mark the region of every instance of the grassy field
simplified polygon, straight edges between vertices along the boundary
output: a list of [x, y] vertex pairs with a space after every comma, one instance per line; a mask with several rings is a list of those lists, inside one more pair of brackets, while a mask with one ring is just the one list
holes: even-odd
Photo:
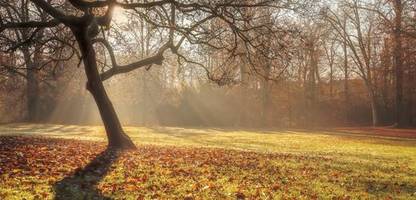
[[42, 199], [46, 198], [73, 199], [91, 198], [104, 199], [110, 198], [121, 199], [294, 199], [416, 199], [416, 136], [411, 133], [401, 134], [392, 130], [355, 129], [306, 131], [302, 130], [241, 130], [196, 128], [153, 127], [155, 128], [126, 127], [126, 131], [138, 146], [138, 150], [126, 152], [111, 152], [105, 150], [105, 136], [102, 127], [84, 126], [11, 124], [0, 126], [0, 199]]

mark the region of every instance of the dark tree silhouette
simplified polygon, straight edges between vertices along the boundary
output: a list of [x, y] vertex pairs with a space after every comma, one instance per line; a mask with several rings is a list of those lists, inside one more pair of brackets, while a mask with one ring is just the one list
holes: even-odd
[[[135, 148], [134, 144], [124, 132], [115, 110], [106, 92], [103, 82], [115, 75], [129, 72], [137, 69], [154, 65], [161, 65], [164, 60], [164, 53], [169, 50], [172, 54], [176, 54], [179, 60], [204, 66], [185, 56], [181, 51], [182, 44], [200, 45], [216, 49], [223, 49], [232, 57], [236, 57], [244, 49], [248, 51], [258, 49], [265, 55], [269, 55], [264, 47], [267, 41], [257, 40], [259, 36], [255, 31], [261, 29], [261, 35], [277, 33], [268, 23], [249, 23], [254, 20], [248, 14], [242, 14], [254, 9], [271, 8], [276, 9], [289, 8], [293, 2], [287, 3], [283, 1], [267, 0], [252, 1], [230, 0], [213, 1], [203, 0], [188, 1], [172, 0], [140, 1], [125, 1], [109, 0], [95, 1], [73, 0], [64, 1], [56, 0], [31, 0], [29, 7], [33, 13], [45, 12], [49, 16], [41, 18], [35, 15], [25, 20], [18, 20], [12, 13], [9, 18], [2, 19], [0, 31], [15, 29], [48, 30], [60, 28], [70, 32], [78, 45], [71, 48], [78, 49], [82, 60], [87, 78], [87, 90], [92, 94], [98, 107], [107, 135], [110, 147], [123, 148]], [[124, 65], [118, 64], [111, 42], [105, 36], [105, 30], [111, 27], [113, 12], [116, 7], [135, 13], [135, 16], [143, 19], [154, 27], [165, 33], [165, 39], [155, 54], [141, 60]], [[100, 73], [96, 52], [94, 44], [105, 46], [111, 61], [111, 68]], [[209, 78], [222, 83], [232, 79], [223, 75], [217, 77], [213, 75], [205, 68]], [[209, 25], [215, 22], [222, 24], [222, 30], [209, 30]], [[224, 43], [220, 41], [227, 33], [229, 38], [233, 38], [231, 43]], [[33, 38], [29, 38], [25, 43], [30, 43]], [[11, 6], [3, 2], [2, 7]]]

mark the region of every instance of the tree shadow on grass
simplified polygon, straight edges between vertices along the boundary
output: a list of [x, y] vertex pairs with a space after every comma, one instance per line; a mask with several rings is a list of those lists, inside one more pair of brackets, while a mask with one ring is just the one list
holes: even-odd
[[111, 166], [118, 158], [122, 152], [118, 150], [107, 149], [102, 152], [83, 168], [75, 170], [75, 171], [72, 175], [68, 176], [54, 184], [53, 188], [55, 192], [55, 199], [59, 200], [74, 199], [112, 199], [105, 196], [96, 188], [98, 183], [103, 179], [110, 170]]

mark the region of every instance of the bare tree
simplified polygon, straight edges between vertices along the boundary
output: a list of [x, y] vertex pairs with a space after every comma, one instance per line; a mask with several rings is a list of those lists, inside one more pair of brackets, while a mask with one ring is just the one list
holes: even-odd
[[[225, 44], [221, 42], [222, 33], [217, 33], [208, 29], [207, 24], [213, 20], [217, 20], [226, 25], [222, 32], [232, 33], [235, 42], [242, 38], [244, 45], [253, 48], [261, 47], [249, 33], [267, 27], [258, 23], [254, 26], [246, 22], [246, 18], [241, 14], [243, 10], [265, 7], [272, 7], [278, 9], [285, 8], [289, 4], [279, 1], [268, 0], [254, 1], [184, 1], [168, 0], [146, 1], [124, 1], [120, 2], [116, 0], [91, 1], [77, 0], [68, 0], [68, 3], [60, 1], [31, 0], [32, 4], [28, 7], [33, 10], [40, 10], [48, 14], [47, 18], [32, 17], [24, 21], [19, 21], [14, 17], [2, 19], [0, 30], [11, 29], [24, 29], [47, 30], [62, 28], [70, 31], [75, 39], [82, 59], [87, 79], [87, 89], [94, 97], [106, 130], [109, 146], [120, 148], [134, 148], [134, 144], [124, 132], [113, 106], [104, 87], [103, 82], [115, 75], [129, 72], [137, 69], [154, 65], [161, 65], [164, 60], [164, 54], [167, 50], [177, 55], [180, 60], [187, 62], [195, 62], [181, 54], [181, 46], [185, 43], [192, 45], [203, 45], [213, 48], [226, 49], [229, 54], [235, 56], [238, 43]], [[164, 36], [161, 40], [161, 44], [155, 54], [128, 64], [120, 65], [117, 61], [115, 52], [112, 43], [106, 36], [106, 29], [111, 28], [111, 23], [115, 6], [132, 12], [159, 30]], [[95, 44], [104, 45], [111, 61], [109, 68], [104, 70], [99, 69]]]
[[[18, 66], [11, 66], [3, 63], [0, 67], [1, 67], [26, 79], [26, 91], [27, 113], [26, 121], [35, 122], [40, 119], [40, 91], [41, 83], [46, 83], [45, 85], [50, 87], [51, 85], [43, 78], [39, 72], [44, 70], [49, 65], [55, 64], [55, 68], [60, 61], [59, 57], [63, 56], [64, 49], [56, 43], [60, 43], [53, 39], [56, 33], [49, 32], [47, 38], [45, 35], [44, 29], [14, 29], [9, 31], [5, 31], [0, 36], [0, 42], [2, 45], [1, 51], [5, 53], [14, 52], [14, 58], [18, 62], [14, 63]], [[29, 20], [34, 14], [41, 20], [45, 19], [48, 15], [40, 10], [31, 10], [29, 1], [10, 1], [0, 0], [1, 9], [0, 12], [4, 14], [4, 19], [13, 19], [17, 22], [24, 22]], [[50, 50], [53, 46], [54, 50]], [[50, 53], [45, 53], [47, 51]]]
[[[325, 14], [326, 18], [338, 34], [339, 37], [342, 38], [352, 54], [351, 56], [358, 70], [356, 72], [363, 80], [367, 89], [370, 101], [373, 125], [375, 126], [379, 124], [379, 114], [377, 101], [376, 86], [373, 79], [373, 75], [375, 66], [372, 61], [374, 58], [372, 57], [374, 49], [372, 44], [375, 24], [374, 19], [374, 15], [371, 13], [366, 12], [366, 13], [361, 12], [359, 0], [354, 0], [351, 2], [346, 2], [342, 15], [331, 10], [332, 9], [326, 9]], [[348, 19], [343, 19], [344, 16]]]

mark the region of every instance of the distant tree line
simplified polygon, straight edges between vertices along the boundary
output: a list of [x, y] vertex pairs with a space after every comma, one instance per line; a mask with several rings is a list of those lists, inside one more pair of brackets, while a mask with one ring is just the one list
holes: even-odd
[[[66, 18], [47, 9], [49, 4], [65, 13], [81, 18], [90, 15], [96, 20], [88, 31], [95, 32], [89, 39], [96, 53], [96, 69], [114, 104], [123, 124], [139, 125], [264, 127], [362, 126], [386, 126], [407, 127], [416, 125], [415, 91], [416, 47], [416, 2], [412, 0], [387, 0], [383, 1], [345, 0], [330, 3], [323, 1], [219, 1], [214, 3], [207, 1], [184, 2], [180, 1], [133, 1], [129, 3], [92, 3], [85, 1], [24, 1], [0, 1], [1, 23], [0, 110], [3, 122], [16, 121], [75, 123], [100, 123], [99, 113], [95, 111], [93, 99], [85, 95], [85, 83], [92, 80], [83, 76], [80, 59], [87, 59], [79, 46], [79, 38], [73, 36], [74, 29], [67, 25]], [[105, 7], [114, 5], [125, 13], [124, 17], [105, 18], [111, 12]]]

